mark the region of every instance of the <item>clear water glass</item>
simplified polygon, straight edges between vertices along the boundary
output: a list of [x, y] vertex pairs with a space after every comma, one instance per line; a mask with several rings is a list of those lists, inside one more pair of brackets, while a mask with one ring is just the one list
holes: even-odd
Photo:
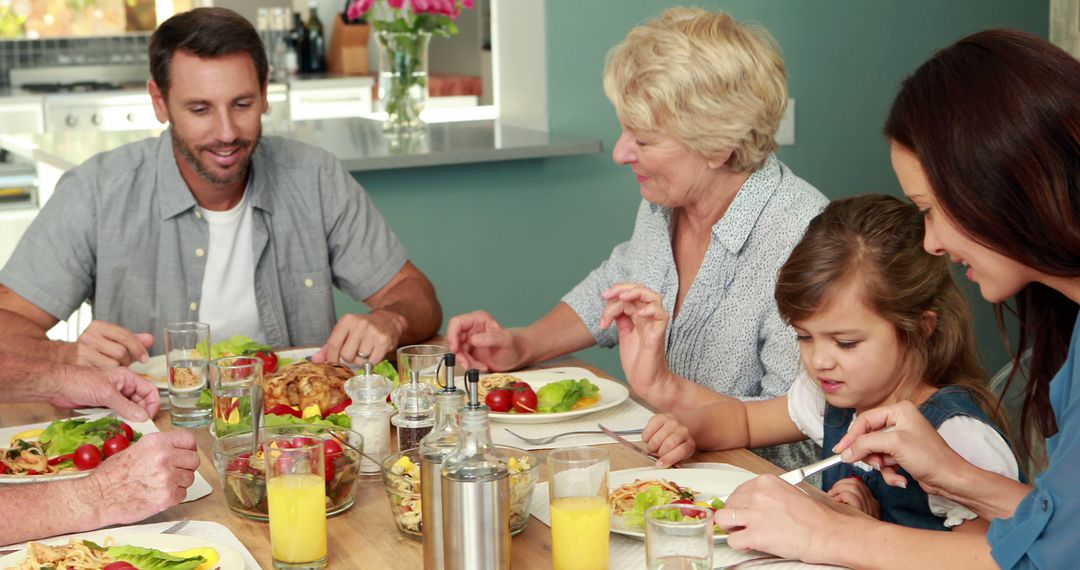
[[208, 425], [211, 420], [211, 405], [207, 403], [199, 404], [200, 396], [207, 386], [207, 367], [211, 341], [209, 324], [200, 322], [183, 322], [167, 325], [164, 330], [164, 342], [168, 371], [168, 384], [171, 416], [173, 425], [180, 427], [200, 427]]
[[710, 570], [712, 566], [713, 544], [713, 511], [705, 507], [683, 504], [671, 504], [649, 508], [645, 513], [646, 556], [648, 570]]

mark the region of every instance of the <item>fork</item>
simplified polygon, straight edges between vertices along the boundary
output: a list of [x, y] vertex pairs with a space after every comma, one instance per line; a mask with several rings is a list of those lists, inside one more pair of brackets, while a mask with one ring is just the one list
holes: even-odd
[[[189, 523], [189, 518], [185, 518], [179, 521], [178, 521], [169, 527], [159, 532], [162, 534], [176, 534]], [[26, 544], [21, 544], [18, 548], [12, 549], [6, 549], [0, 550], [0, 556], [4, 556], [10, 554], [21, 551], [25, 548]]]
[[[525, 437], [514, 432], [508, 428], [504, 428], [506, 432], [531, 445], [542, 445], [553, 442], [554, 440], [565, 436], [587, 434], [603, 434], [603, 432], [598, 430], [589, 430], [565, 432], [546, 437], [533, 438]], [[615, 431], [613, 432], [619, 435], [639, 434], [643, 432], [643, 428], [639, 429], [635, 429]]]

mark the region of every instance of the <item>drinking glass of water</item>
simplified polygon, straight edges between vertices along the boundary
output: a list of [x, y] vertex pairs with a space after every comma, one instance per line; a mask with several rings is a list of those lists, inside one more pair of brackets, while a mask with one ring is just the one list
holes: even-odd
[[199, 406], [200, 395], [207, 386], [206, 370], [211, 345], [209, 324], [198, 322], [183, 322], [167, 325], [164, 330], [164, 342], [168, 371], [168, 384], [172, 424], [181, 427], [201, 427], [210, 424], [212, 411], [210, 403]]
[[712, 510], [704, 507], [686, 504], [671, 504], [649, 508], [645, 511], [646, 549], [647, 566], [649, 570], [710, 570], [712, 566], [713, 542], [713, 523]]

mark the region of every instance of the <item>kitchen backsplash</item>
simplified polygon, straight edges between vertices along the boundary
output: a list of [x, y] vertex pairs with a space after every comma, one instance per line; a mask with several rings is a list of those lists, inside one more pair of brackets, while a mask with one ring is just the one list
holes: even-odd
[[0, 40], [0, 87], [10, 86], [10, 69], [22, 68], [88, 65], [130, 65], [148, 62], [147, 49], [150, 33], [145, 33], [128, 33], [121, 36], [62, 39], [36, 39]]

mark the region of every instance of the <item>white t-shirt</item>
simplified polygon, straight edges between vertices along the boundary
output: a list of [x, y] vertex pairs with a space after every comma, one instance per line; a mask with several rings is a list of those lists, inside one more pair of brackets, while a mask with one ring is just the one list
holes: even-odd
[[209, 241], [206, 251], [206, 267], [202, 285], [201, 304], [199, 308], [199, 320], [210, 325], [211, 337], [214, 342], [225, 340], [235, 335], [245, 335], [260, 343], [265, 342], [257, 308], [254, 287], [255, 264], [252, 241], [253, 209], [251, 202], [249, 188], [245, 188], [244, 196], [238, 205], [227, 211], [211, 211], [200, 207], [199, 211], [209, 225]]
[[[963, 458], [977, 467], [1014, 479], [1018, 479], [1018, 465], [1008, 444], [997, 431], [983, 422], [968, 416], [955, 416], [944, 421], [937, 430], [944, 440]], [[824, 438], [824, 419], [826, 399], [820, 388], [803, 368], [788, 392], [788, 412], [792, 420], [806, 436], [821, 446]], [[931, 512], [937, 516], [945, 518], [944, 526], [953, 527], [978, 516], [964, 506], [939, 496], [928, 495], [928, 502]], [[854, 466], [866, 471], [873, 469], [870, 465], [858, 461]]]

